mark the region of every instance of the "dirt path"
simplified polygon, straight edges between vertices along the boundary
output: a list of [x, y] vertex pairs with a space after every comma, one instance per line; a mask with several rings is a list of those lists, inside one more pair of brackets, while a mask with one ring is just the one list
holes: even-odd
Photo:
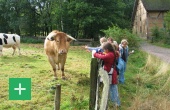
[[150, 43], [143, 42], [142, 44], [141, 42], [141, 47], [140, 48], [145, 51], [149, 53], [158, 57], [164, 61], [170, 64], [170, 49], [160, 47], [149, 44]]

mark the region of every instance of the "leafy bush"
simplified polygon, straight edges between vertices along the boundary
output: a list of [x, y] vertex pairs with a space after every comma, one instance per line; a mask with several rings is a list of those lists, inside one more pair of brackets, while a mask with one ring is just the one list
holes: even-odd
[[165, 22], [166, 30], [170, 32], [170, 10], [169, 12], [165, 14], [164, 20]]
[[165, 43], [169, 45], [170, 45], [170, 29], [169, 32], [165, 35], [167, 35], [165, 39]]
[[164, 43], [165, 44], [170, 44], [170, 29], [168, 33], [168, 29], [167, 31], [164, 27], [164, 29], [160, 29], [160, 32], [161, 36], [160, 41]]
[[151, 29], [152, 33], [153, 38], [152, 36], [152, 42], [156, 42], [160, 41], [161, 37], [161, 33], [158, 27], [156, 26]]
[[131, 33], [132, 32], [127, 29], [122, 29], [117, 26], [113, 25], [112, 27], [108, 27], [110, 28], [106, 30], [102, 30], [108, 37], [112, 37], [113, 39], [119, 43], [120, 43], [122, 39], [127, 39], [129, 43], [129, 46], [132, 47], [139, 47], [139, 39], [136, 35]]
[[170, 35], [167, 29], [163, 28], [160, 29], [156, 26], [152, 28], [152, 37], [153, 35], [152, 39], [152, 43], [161, 43], [170, 44]]
[[35, 38], [29, 37], [22, 37], [21, 40], [22, 43], [34, 43], [32, 44], [43, 43], [44, 41], [44, 40], [36, 38], [35, 36]]
[[166, 13], [164, 18], [165, 24], [166, 35], [165, 39], [165, 43], [170, 45], [170, 11]]

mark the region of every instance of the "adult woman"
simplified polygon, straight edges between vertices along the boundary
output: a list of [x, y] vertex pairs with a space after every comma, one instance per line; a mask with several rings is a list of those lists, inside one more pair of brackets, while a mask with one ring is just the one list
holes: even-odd
[[126, 39], [124, 39], [121, 41], [121, 45], [120, 43], [119, 47], [120, 59], [118, 60], [121, 60], [123, 64], [121, 68], [119, 70], [119, 83], [123, 84], [125, 81], [125, 77], [124, 76], [126, 68], [126, 64], [128, 59], [129, 51], [128, 47], [128, 43]]

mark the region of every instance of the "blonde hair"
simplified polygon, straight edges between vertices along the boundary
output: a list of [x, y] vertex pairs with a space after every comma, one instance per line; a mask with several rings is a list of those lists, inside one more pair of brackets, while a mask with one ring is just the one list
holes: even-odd
[[124, 43], [128, 44], [128, 43], [127, 39], [122, 39], [121, 44]]
[[104, 42], [107, 42], [107, 39], [105, 37], [101, 37], [103, 38], [100, 38], [100, 42], [101, 46]]

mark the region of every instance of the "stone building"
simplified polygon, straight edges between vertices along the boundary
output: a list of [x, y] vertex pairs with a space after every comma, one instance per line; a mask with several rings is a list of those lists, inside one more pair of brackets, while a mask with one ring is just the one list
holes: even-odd
[[166, 12], [170, 10], [170, 0], [135, 0], [132, 16], [133, 33], [135, 33], [139, 36], [143, 38], [147, 39], [151, 38], [152, 34], [151, 30], [155, 27], [164, 28], [164, 16]]

